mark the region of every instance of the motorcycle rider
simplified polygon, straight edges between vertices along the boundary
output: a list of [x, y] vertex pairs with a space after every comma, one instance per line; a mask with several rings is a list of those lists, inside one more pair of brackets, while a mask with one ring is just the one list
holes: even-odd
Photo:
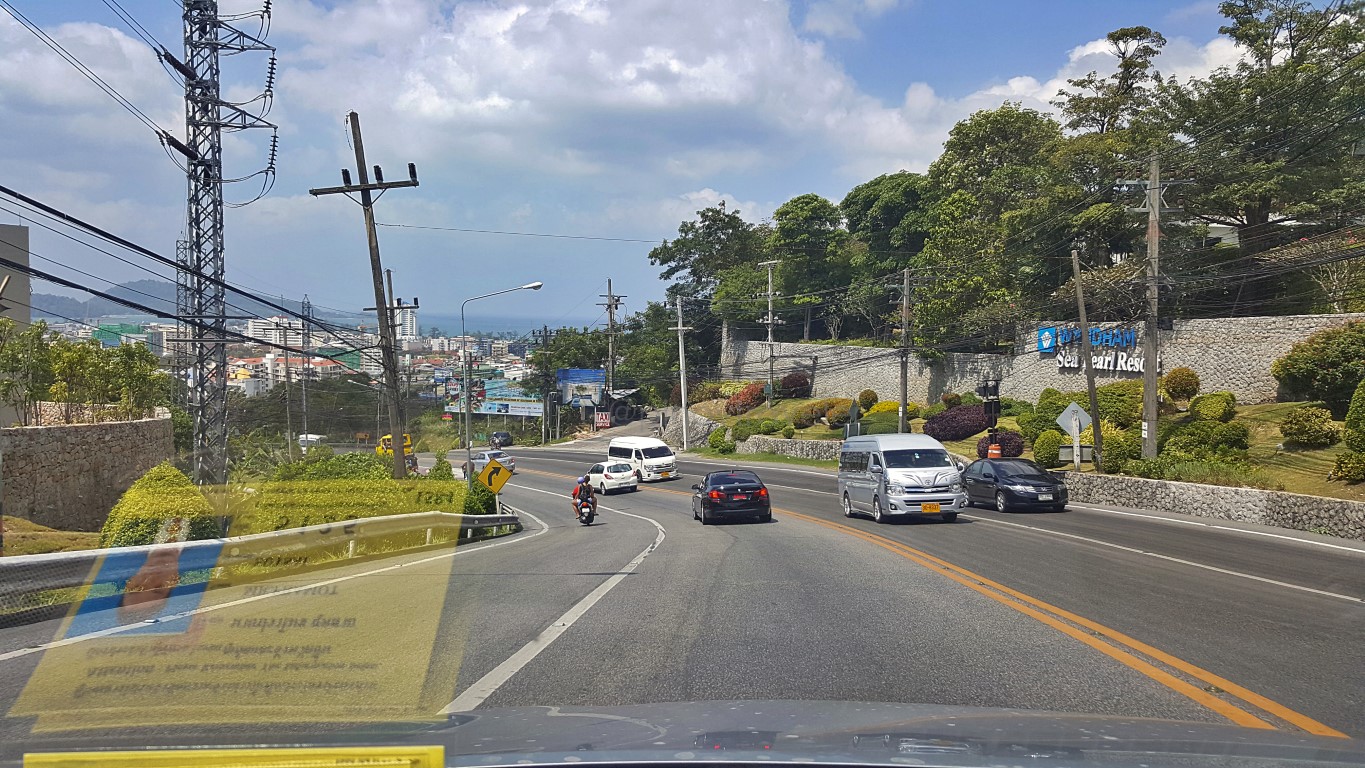
[[589, 482], [587, 476], [578, 477], [576, 485], [571, 493], [571, 501], [576, 518], [581, 519], [581, 513], [579, 509], [579, 505], [581, 501], [588, 501], [595, 516], [597, 509], [597, 499], [596, 492]]

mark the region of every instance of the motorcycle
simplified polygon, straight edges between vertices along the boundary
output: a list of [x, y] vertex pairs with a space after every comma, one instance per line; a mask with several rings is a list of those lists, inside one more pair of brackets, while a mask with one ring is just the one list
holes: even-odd
[[595, 517], [595, 512], [591, 501], [586, 499], [576, 499], [575, 504], [578, 520], [584, 525], [591, 525]]

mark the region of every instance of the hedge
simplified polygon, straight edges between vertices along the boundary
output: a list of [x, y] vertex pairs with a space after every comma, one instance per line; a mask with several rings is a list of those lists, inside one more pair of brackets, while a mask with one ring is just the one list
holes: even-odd
[[720, 384], [713, 382], [701, 382], [690, 388], [688, 392], [689, 396], [689, 405], [695, 402], [703, 402], [722, 398]]
[[762, 384], [754, 383], [748, 385], [728, 398], [725, 408], [727, 414], [733, 416], [741, 415], [751, 410], [764, 402], [764, 389]]
[[1034, 460], [1041, 465], [1048, 468], [1055, 467], [1061, 464], [1059, 457], [1060, 447], [1070, 442], [1068, 437], [1059, 431], [1052, 429], [1041, 432], [1033, 442], [1033, 448]]
[[1352, 483], [1365, 481], [1365, 453], [1351, 451], [1341, 454], [1337, 458], [1331, 475], [1333, 479], [1346, 481]]
[[1365, 378], [1357, 387], [1352, 397], [1350, 405], [1345, 418], [1345, 440], [1347, 448], [1354, 452], [1365, 453]]
[[731, 437], [737, 443], [742, 442], [751, 436], [761, 433], [761, 429], [762, 421], [755, 419], [739, 419], [731, 428]]
[[1214, 392], [1195, 397], [1190, 403], [1190, 414], [1194, 419], [1228, 422], [1236, 415], [1236, 398], [1229, 392]]
[[851, 410], [854, 404], [854, 400], [843, 398], [833, 399], [825, 412], [824, 416], [830, 428], [833, 429], [841, 428], [848, 423]]
[[99, 544], [100, 548], [143, 545], [172, 541], [216, 538], [220, 533], [218, 522], [208, 501], [188, 477], [169, 462], [164, 462], [147, 471], [125, 491], [108, 515], [101, 530]]
[[712, 431], [708, 437], [708, 443], [709, 447], [718, 452], [724, 454], [734, 453], [736, 446], [736, 442], [726, 439], [726, 429], [722, 427]]
[[1342, 432], [1333, 424], [1330, 411], [1323, 408], [1306, 406], [1293, 409], [1280, 425], [1280, 430], [1286, 441], [1300, 446], [1312, 448], [1328, 447], [1340, 441]]
[[[1025, 447], [1022, 435], [1016, 432], [1001, 429], [996, 433], [997, 441], [1000, 445], [1002, 457], [1017, 457], [1022, 455]], [[987, 458], [992, 437], [988, 434], [981, 437], [978, 441], [976, 448], [978, 458]]]
[[923, 429], [924, 433], [940, 441], [950, 441], [967, 439], [987, 429], [989, 424], [983, 405], [968, 405], [949, 409], [925, 422]]
[[940, 398], [940, 402], [948, 409], [952, 409], [962, 405], [962, 396], [953, 392], [945, 392]]
[[[1096, 388], [1097, 403], [1101, 419], [1111, 422], [1120, 428], [1126, 428], [1140, 423], [1142, 414], [1143, 388], [1141, 380], [1131, 379], [1111, 383]], [[1088, 410], [1088, 393], [1078, 393], [1082, 397], [1076, 401]]]
[[[1111, 422], [1101, 420], [1100, 430], [1103, 441], [1100, 468], [1107, 473], [1119, 473], [1127, 461], [1140, 457], [1141, 453], [1140, 441]], [[1080, 442], [1084, 445], [1094, 445], [1094, 423], [1080, 433]]]
[[1000, 398], [1001, 410], [1001, 415], [1011, 417], [1019, 417], [1025, 414], [1032, 414], [1034, 410], [1034, 405], [1026, 401], [1005, 397]]
[[780, 382], [780, 397], [788, 399], [797, 399], [811, 397], [812, 383], [810, 375], [804, 372], [796, 371], [783, 376]]

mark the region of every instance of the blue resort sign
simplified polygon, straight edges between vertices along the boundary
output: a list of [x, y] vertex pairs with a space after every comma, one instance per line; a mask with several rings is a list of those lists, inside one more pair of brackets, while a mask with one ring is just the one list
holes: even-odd
[[[1098, 371], [1143, 372], [1143, 358], [1138, 351], [1138, 334], [1136, 328], [1089, 328], [1093, 367]], [[1037, 334], [1037, 351], [1041, 354], [1056, 354], [1058, 369], [1082, 368], [1080, 352], [1081, 332], [1079, 328], [1072, 326], [1039, 327]]]

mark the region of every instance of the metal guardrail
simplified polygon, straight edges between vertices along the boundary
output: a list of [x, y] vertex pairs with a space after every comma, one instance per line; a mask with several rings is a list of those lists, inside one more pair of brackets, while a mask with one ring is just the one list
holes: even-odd
[[219, 567], [223, 568], [267, 562], [291, 563], [301, 552], [344, 546], [348, 557], [357, 554], [357, 544], [402, 535], [425, 532], [425, 544], [430, 544], [437, 531], [457, 529], [470, 536], [477, 530], [508, 525], [521, 526], [519, 511], [502, 504], [502, 514], [468, 515], [440, 512], [415, 513], [342, 521], [236, 537], [190, 541], [184, 543], [134, 546], [0, 558], [0, 611], [18, 608], [24, 596], [46, 591], [88, 585], [100, 567], [101, 581], [118, 580], [117, 567], [110, 580], [109, 560], [128, 563], [129, 577], [144, 563], [151, 552], [175, 549], [184, 573], [186, 564], [196, 568]]

